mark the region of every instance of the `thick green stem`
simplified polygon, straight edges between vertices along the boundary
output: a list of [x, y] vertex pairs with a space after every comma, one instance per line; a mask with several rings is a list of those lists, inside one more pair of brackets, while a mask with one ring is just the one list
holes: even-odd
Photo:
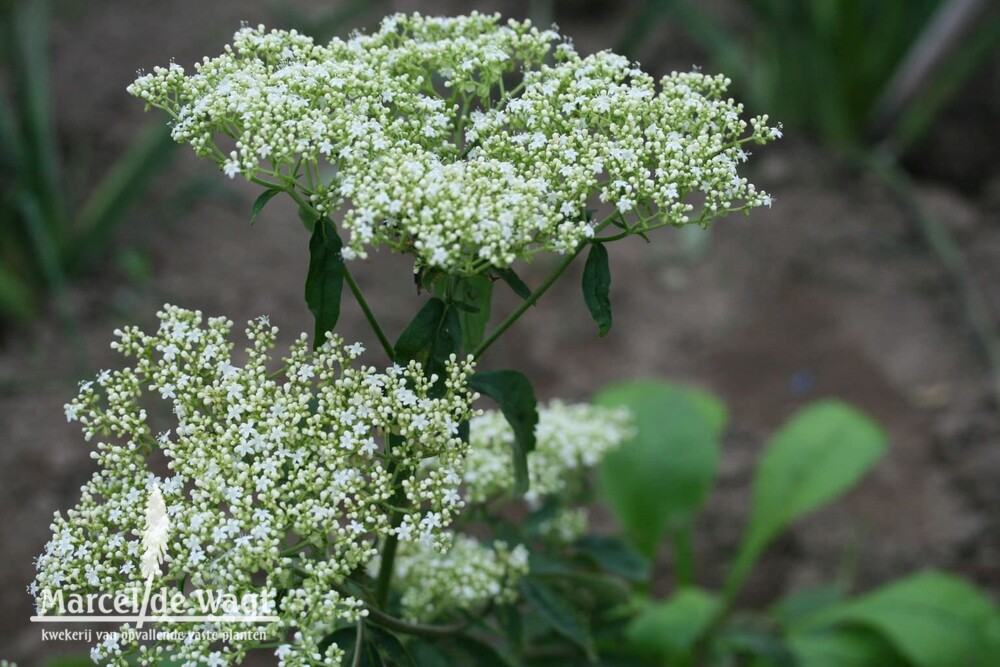
[[351, 291], [368, 322], [391, 362], [394, 357], [394, 351], [393, 346], [384, 330], [380, 325], [372, 310], [363, 295], [349, 268], [345, 264], [344, 271], [344, 277]]
[[[398, 538], [395, 534], [387, 535], [380, 554], [380, 565], [376, 583], [376, 603], [379, 608], [385, 608], [387, 604], [389, 595], [395, 557], [398, 546]], [[393, 521], [393, 528], [398, 527], [398, 521]], [[398, 513], [393, 516], [399, 516]]]

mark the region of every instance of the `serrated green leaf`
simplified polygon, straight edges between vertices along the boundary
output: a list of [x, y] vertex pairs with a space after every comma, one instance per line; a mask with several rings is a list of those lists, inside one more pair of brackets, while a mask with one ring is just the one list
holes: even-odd
[[957, 665], [988, 665], [1000, 655], [1000, 612], [990, 598], [960, 578], [940, 572], [928, 571], [911, 576], [817, 614], [803, 622], [799, 632], [826, 626], [846, 627], [863, 626], [880, 634], [911, 664], [917, 667], [951, 667]]
[[476, 372], [470, 379], [470, 385], [472, 389], [491, 398], [497, 403], [512, 429], [514, 434], [512, 452], [515, 477], [515, 493], [522, 494], [527, 491], [529, 483], [527, 455], [534, 450], [536, 441], [535, 429], [538, 422], [537, 402], [531, 382], [521, 372], [510, 370]]
[[718, 441], [725, 423], [725, 411], [720, 402], [707, 393], [688, 390], [663, 382], [648, 380], [615, 385], [600, 392], [594, 400], [600, 405], [627, 407], [635, 416], [636, 436], [603, 458], [599, 471], [599, 483], [602, 493], [630, 540], [644, 556], [652, 557], [659, 542], [668, 529], [675, 530], [688, 525], [707, 497], [715, 472], [719, 447]]
[[341, 252], [343, 245], [331, 221], [326, 217], [315, 224], [309, 246], [310, 254], [310, 261], [305, 288], [305, 299], [309, 309], [315, 318], [314, 347], [322, 346], [326, 333], [333, 330], [339, 318], [345, 266]]
[[527, 602], [552, 629], [581, 648], [592, 662], [596, 659], [596, 652], [592, 638], [584, 620], [573, 607], [560, 595], [550, 587], [529, 576], [521, 580], [519, 587], [522, 595]]
[[707, 591], [691, 587], [680, 589], [668, 600], [650, 605], [629, 624], [626, 633], [630, 642], [640, 654], [657, 657], [666, 661], [686, 654], [708, 629], [718, 610], [718, 602]]
[[599, 336], [603, 337], [610, 331], [612, 324], [612, 315], [609, 294], [611, 279], [607, 251], [603, 243], [593, 243], [584, 268], [582, 282], [583, 295], [587, 307], [599, 328]]
[[269, 188], [256, 198], [252, 206], [250, 222], [253, 225], [260, 213], [270, 200], [283, 191], [282, 189], [276, 188]]

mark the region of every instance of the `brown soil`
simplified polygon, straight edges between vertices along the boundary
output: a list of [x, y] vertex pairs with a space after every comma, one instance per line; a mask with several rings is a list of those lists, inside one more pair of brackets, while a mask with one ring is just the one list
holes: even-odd
[[[880, 420], [892, 438], [892, 449], [876, 470], [847, 499], [805, 520], [767, 554], [747, 593], [747, 603], [763, 603], [791, 588], [831, 578], [854, 549], [860, 589], [927, 567], [941, 567], [968, 576], [994, 594], [1000, 571], [1000, 420], [989, 387], [989, 372], [946, 274], [920, 240], [906, 210], [876, 181], [842, 168], [828, 155], [791, 138], [759, 152], [754, 180], [777, 195], [774, 209], [724, 221], [713, 229], [705, 255], [696, 261], [683, 255], [678, 232], [658, 233], [649, 246], [636, 239], [612, 247], [614, 330], [602, 341], [581, 302], [578, 272], [567, 277], [489, 354], [489, 366], [518, 368], [532, 377], [541, 396], [583, 399], [609, 381], [657, 375], [717, 391], [731, 406], [731, 423], [716, 491], [697, 532], [698, 570], [705, 583], [719, 582], [741, 533], [748, 503], [750, 473], [764, 439], [795, 409], [821, 396], [841, 397]], [[275, 199], [253, 228], [247, 222], [255, 188], [223, 178], [183, 152], [166, 184], [183, 182], [195, 175], [219, 183], [225, 196], [206, 199], [175, 219], [156, 218], [173, 188], [165, 187], [133, 214], [120, 240], [142, 248], [153, 270], [148, 282], [127, 281], [112, 263], [70, 294], [79, 323], [76, 339], [59, 329], [53, 316], [9, 337], [0, 353], [0, 505], [7, 519], [0, 540], [0, 653], [31, 665], [68, 647], [42, 644], [25, 587], [33, 576], [32, 560], [46, 542], [51, 513], [69, 508], [92, 469], [88, 446], [61, 414], [77, 380], [118, 362], [107, 347], [112, 329], [124, 322], [148, 323], [164, 301], [242, 320], [267, 312], [288, 338], [311, 324], [302, 298], [307, 238], [290, 205]], [[138, 103], [123, 92], [137, 67], [150, 67], [174, 57], [183, 64], [218, 50], [241, 19], [274, 23], [265, 3], [110, 0], [68, 12], [55, 26], [54, 76], [63, 144], [89, 150], [95, 166], [104, 166], [146, 120]], [[962, 194], [944, 178], [919, 183], [922, 200], [950, 226], [993, 305], [1000, 303], [1000, 170], [995, 169]], [[355, 268], [359, 281], [393, 335], [418, 307], [405, 259], [381, 254]], [[564, 1], [560, 25], [585, 50], [609, 47], [620, 28], [620, 12]], [[661, 71], [690, 65], [698, 51], [674, 35], [644, 57], [644, 67]], [[438, 1], [394, 3], [397, 9], [441, 13], [467, 11], [468, 4]], [[360, 314], [348, 298], [340, 330], [346, 338], [368, 339]], [[487, 2], [512, 16], [526, 15], [528, 2]], [[544, 259], [523, 270], [525, 280], [536, 285], [547, 269]], [[494, 306], [500, 316], [517, 302], [507, 294]]]

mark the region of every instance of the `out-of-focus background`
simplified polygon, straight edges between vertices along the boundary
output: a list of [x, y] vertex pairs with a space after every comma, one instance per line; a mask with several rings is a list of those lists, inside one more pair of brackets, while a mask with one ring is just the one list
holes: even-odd
[[[707, 581], [720, 577], [744, 526], [750, 470], [765, 436], [798, 407], [821, 396], [841, 397], [878, 419], [891, 435], [891, 452], [875, 472], [844, 501], [810, 518], [769, 551], [745, 594], [747, 604], [759, 604], [852, 566], [861, 589], [930, 565], [960, 573], [1000, 598], [1000, 344], [996, 341], [1000, 307], [1000, 17], [995, 3], [972, 0], [687, 0], [379, 1], [187, 0], [21, 3], [3, 0], [0, 14], [0, 386], [0, 654], [37, 665], [69, 645], [43, 644], [26, 591], [53, 512], [70, 507], [92, 470], [88, 444], [62, 414], [79, 380], [119, 363], [108, 347], [113, 329], [125, 323], [149, 324], [165, 301], [242, 321], [266, 312], [287, 338], [312, 326], [302, 298], [308, 239], [289, 202], [273, 201], [252, 227], [248, 218], [256, 187], [226, 178], [182, 148], [171, 150], [161, 115], [149, 114], [124, 91], [137, 69], [216, 54], [243, 21], [300, 29], [323, 39], [374, 25], [385, 13], [459, 14], [476, 9], [558, 25], [584, 53], [614, 47], [656, 75], [698, 66], [732, 76], [734, 95], [785, 125], [785, 138], [752, 156], [751, 179], [775, 195], [774, 208], [724, 220], [710, 230], [659, 231], [648, 246], [637, 238], [611, 247], [615, 328], [601, 341], [579, 295], [579, 272], [557, 285], [488, 356], [488, 365], [522, 369], [544, 398], [584, 399], [609, 381], [654, 375], [712, 389], [728, 402], [733, 413], [712, 505], [697, 527], [699, 572]], [[391, 335], [397, 334], [418, 306], [406, 259], [378, 254], [355, 271]], [[368, 339], [360, 314], [347, 298], [340, 329], [347, 339]], [[544, 258], [520, 271], [528, 284], [537, 284], [549, 267]], [[494, 306], [499, 318], [516, 303], [506, 296]]]

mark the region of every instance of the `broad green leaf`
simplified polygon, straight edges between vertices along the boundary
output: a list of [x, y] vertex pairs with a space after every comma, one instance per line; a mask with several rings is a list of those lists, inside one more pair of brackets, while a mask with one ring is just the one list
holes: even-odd
[[262, 193], [254, 202], [252, 208], [250, 221], [253, 225], [260, 213], [270, 200], [283, 191], [281, 188], [269, 188]]
[[608, 260], [608, 253], [603, 243], [593, 243], [585, 264], [582, 281], [583, 296], [587, 307], [599, 328], [599, 336], [603, 337], [610, 331], [612, 324], [612, 315], [609, 294], [611, 279]]
[[344, 261], [341, 253], [342, 243], [331, 221], [324, 216], [314, 227], [309, 246], [310, 254], [310, 261], [305, 288], [305, 300], [315, 319], [314, 346], [318, 347], [324, 343], [326, 332], [332, 332], [339, 318], [344, 275]]
[[592, 638], [584, 620], [573, 606], [554, 590], [548, 586], [531, 577], [524, 577], [520, 583], [520, 591], [525, 600], [552, 629], [584, 650], [590, 660], [595, 660], [595, 649]]
[[643, 581], [649, 576], [650, 564], [647, 559], [635, 551], [624, 541], [615, 537], [596, 535], [585, 535], [576, 541], [573, 546], [580, 553], [594, 562], [605, 571], [618, 575], [630, 581]]
[[636, 436], [605, 457], [599, 471], [599, 482], [602, 493], [631, 541], [644, 556], [652, 557], [660, 540], [668, 530], [678, 530], [687, 525], [706, 499], [715, 473], [719, 447], [718, 441], [725, 424], [725, 410], [721, 403], [709, 394], [685, 389], [661, 381], [645, 380], [611, 386], [598, 394], [594, 401], [603, 406], [626, 406], [635, 415]]
[[828, 626], [869, 628], [884, 637], [910, 663], [918, 667], [953, 667], [959, 665], [988, 665], [1000, 655], [1000, 611], [989, 597], [960, 578], [940, 572], [929, 571], [914, 575], [820, 613], [803, 621], [802, 630]]
[[704, 634], [712, 622], [718, 610], [718, 603], [711, 595], [702, 589], [690, 587], [680, 589], [668, 600], [650, 605], [629, 624], [626, 633], [628, 639], [639, 653], [667, 660], [685, 655]]
[[510, 268], [504, 269], [494, 269], [495, 273], [510, 287], [512, 291], [523, 299], [529, 298], [531, 294], [531, 290], [517, 274], [514, 270]]
[[429, 355], [445, 312], [445, 305], [443, 301], [435, 297], [428, 300], [400, 335], [394, 346], [396, 361], [401, 364], [405, 364], [412, 360], [425, 362]]
[[535, 430], [538, 420], [537, 402], [531, 382], [522, 373], [512, 370], [479, 371], [470, 378], [470, 387], [483, 395], [488, 396], [496, 402], [510, 425], [514, 434], [512, 455], [515, 475], [515, 493], [522, 494], [527, 491], [529, 484], [527, 456], [535, 448], [536, 438]]
[[466, 278], [462, 278], [456, 281], [454, 298], [458, 301], [471, 306], [474, 310], [459, 312], [462, 337], [462, 347], [466, 353], [471, 353], [483, 340], [490, 315], [493, 282], [484, 276], [473, 276]]
[[842, 495], [875, 465], [886, 449], [886, 436], [876, 424], [860, 412], [838, 401], [828, 400], [812, 404], [797, 413], [770, 441], [759, 463], [754, 482], [753, 504], [748, 530], [727, 585], [729, 593], [734, 595], [762, 550], [783, 530], [796, 520]]
[[879, 635], [859, 628], [840, 628], [823, 632], [792, 634], [787, 640], [789, 648], [799, 665], [811, 667], [904, 667], [909, 664]]

